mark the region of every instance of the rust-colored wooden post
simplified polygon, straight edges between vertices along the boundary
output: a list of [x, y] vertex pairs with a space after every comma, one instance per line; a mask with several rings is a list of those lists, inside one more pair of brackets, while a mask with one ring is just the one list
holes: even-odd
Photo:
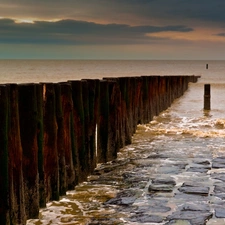
[[19, 111], [18, 108], [18, 84], [9, 84], [10, 93], [9, 112], [8, 146], [9, 156], [8, 154], [9, 160], [9, 185], [10, 207], [10, 224], [26, 224], [27, 217], [25, 212], [24, 191], [24, 185], [22, 167], [22, 149], [20, 137]]
[[[88, 84], [87, 90], [88, 96], [85, 97], [88, 98], [89, 105], [88, 132], [88, 139], [90, 156], [90, 160], [89, 164], [90, 168], [90, 172], [93, 172], [96, 167], [97, 163], [96, 154], [96, 128], [97, 124], [98, 106], [99, 84], [99, 80], [91, 80], [90, 79], [86, 80], [87, 82], [87, 86]], [[84, 100], [84, 95], [83, 98]]]
[[89, 96], [88, 83], [86, 80], [82, 80], [81, 82], [82, 86], [82, 100], [83, 104], [84, 120], [83, 128], [84, 130], [84, 136], [85, 160], [86, 161], [85, 164], [86, 164], [85, 169], [85, 173], [88, 175], [86, 176], [90, 175], [91, 171], [90, 153], [90, 129], [89, 109]]
[[54, 84], [55, 90], [55, 96], [56, 104], [55, 102], [56, 111], [57, 131], [57, 148], [58, 156], [59, 176], [59, 195], [65, 195], [67, 190], [66, 173], [65, 154], [65, 137], [64, 132], [65, 134], [64, 121], [64, 117], [62, 107], [61, 91], [61, 87], [59, 83], [55, 83], [57, 84]]
[[67, 189], [74, 189], [74, 187], [78, 182], [75, 178], [75, 171], [77, 171], [78, 159], [77, 153], [75, 148], [74, 139], [73, 118], [73, 109], [72, 90], [71, 83], [67, 82], [62, 82], [64, 83], [60, 83], [61, 89], [62, 109], [63, 115], [64, 121], [63, 119], [64, 127], [64, 137], [65, 155], [66, 175], [66, 179]]
[[118, 84], [114, 78], [114, 80], [108, 81], [109, 95], [109, 114], [108, 133], [108, 142], [107, 157], [106, 155], [107, 161], [111, 161], [115, 159], [116, 159], [118, 150], [119, 150], [120, 144], [118, 135], [118, 114], [117, 110], [118, 108], [118, 104], [119, 98], [118, 100], [119, 91]]
[[45, 186], [44, 167], [44, 152], [43, 148], [44, 144], [43, 117], [43, 84], [38, 84], [36, 85], [37, 105], [37, 135], [38, 155], [38, 163], [39, 183], [39, 206], [42, 208], [46, 206], [46, 191]]
[[0, 202], [0, 224], [9, 225], [10, 225], [10, 218], [9, 197], [9, 186], [8, 167], [8, 161], [9, 163], [8, 154], [8, 127], [9, 105], [9, 96], [8, 87], [5, 85], [0, 85], [0, 119], [0, 171]]
[[100, 98], [99, 107], [99, 111], [98, 130], [98, 140], [97, 155], [97, 159], [98, 163], [102, 163], [107, 161], [108, 141], [109, 120], [109, 92], [108, 81], [104, 80], [101, 80], [100, 83], [100, 95], [99, 100]]
[[37, 218], [39, 214], [39, 191], [38, 186], [39, 188], [38, 181], [39, 183], [38, 176], [38, 156], [37, 133], [37, 105], [36, 84], [22, 84], [18, 86], [19, 88], [19, 109], [20, 131], [21, 141], [23, 152], [23, 175], [25, 199], [25, 206], [27, 218]]
[[46, 193], [46, 197], [47, 201], [54, 200], [59, 200], [59, 168], [58, 163], [57, 140], [57, 127], [56, 116], [55, 97], [55, 93], [54, 84], [50, 83], [46, 83], [45, 85], [44, 83], [44, 167], [45, 177]]
[[72, 86], [72, 90], [73, 108], [73, 126], [75, 146], [75, 150], [78, 154], [78, 181], [81, 182], [85, 180], [86, 180], [87, 174], [87, 169], [88, 165], [85, 157], [86, 157], [85, 141], [84, 134], [85, 134], [84, 129], [84, 110], [83, 106], [82, 87], [82, 82], [80, 81], [70, 81]]

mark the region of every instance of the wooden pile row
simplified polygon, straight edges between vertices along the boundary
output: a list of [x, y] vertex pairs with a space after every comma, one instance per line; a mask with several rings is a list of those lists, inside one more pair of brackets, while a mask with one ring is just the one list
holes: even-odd
[[0, 207], [0, 224], [12, 225], [17, 224], [26, 224], [26, 220], [30, 218], [38, 218], [39, 207], [45, 207], [47, 201], [58, 200], [60, 195], [64, 195], [67, 191], [86, 179], [88, 175], [92, 173], [97, 164], [115, 159], [120, 148], [131, 143], [132, 136], [135, 132], [138, 123], [147, 123], [156, 115], [170, 106], [173, 100], [181, 96], [188, 87], [188, 82], [196, 82], [198, 77], [194, 76], [144, 76], [141, 77], [105, 78], [101, 80], [90, 80], [70, 81], [62, 83], [14, 84], [0, 85]]

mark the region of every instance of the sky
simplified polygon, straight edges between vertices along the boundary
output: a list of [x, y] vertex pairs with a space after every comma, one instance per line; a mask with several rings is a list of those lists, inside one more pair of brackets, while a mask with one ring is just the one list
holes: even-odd
[[190, 60], [225, 60], [225, 0], [18, 0], [0, 0], [0, 59], [111, 59], [164, 60], [173, 59]]

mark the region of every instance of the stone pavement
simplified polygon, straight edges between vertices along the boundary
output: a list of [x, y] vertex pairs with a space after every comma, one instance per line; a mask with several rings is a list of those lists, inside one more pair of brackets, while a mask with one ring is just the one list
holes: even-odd
[[219, 225], [225, 224], [225, 150], [220, 146], [224, 144], [223, 139], [198, 138], [190, 136], [185, 138], [168, 138], [160, 139], [152, 143], [148, 141], [142, 143], [129, 149], [129, 146], [124, 149], [127, 155], [132, 151], [130, 159], [126, 158], [116, 160], [113, 165], [113, 169], [110, 169], [110, 164], [103, 165], [95, 171], [95, 175], [101, 175], [94, 182], [96, 183], [117, 180], [119, 189], [116, 197], [111, 199], [104, 203], [104, 207], [113, 209], [114, 213], [105, 217], [94, 219], [89, 224], [136, 224], [193, 225], [210, 225], [214, 224]]

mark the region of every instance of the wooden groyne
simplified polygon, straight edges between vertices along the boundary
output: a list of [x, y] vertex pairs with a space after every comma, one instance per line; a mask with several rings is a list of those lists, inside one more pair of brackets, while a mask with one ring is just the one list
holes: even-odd
[[115, 159], [120, 148], [131, 143], [132, 137], [136, 130], [138, 124], [148, 123], [155, 116], [170, 106], [174, 99], [178, 98], [187, 90], [189, 82], [197, 82], [198, 76], [143, 76], [137, 77], [105, 78], [101, 80], [89, 80], [71, 81], [59, 83], [19, 84], [12, 84], [0, 85], [0, 207], [0, 224], [10, 225], [25, 224], [28, 218], [38, 218], [39, 208], [46, 206], [46, 202], [53, 200], [59, 200], [59, 196], [65, 194], [67, 190], [74, 189], [74, 186], [83, 181], [93, 172], [97, 164]]

